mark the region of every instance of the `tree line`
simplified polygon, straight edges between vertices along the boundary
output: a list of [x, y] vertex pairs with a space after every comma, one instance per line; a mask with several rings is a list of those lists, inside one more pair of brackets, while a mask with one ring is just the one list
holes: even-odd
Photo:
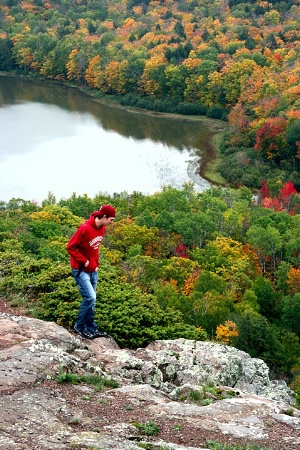
[[0, 222], [0, 296], [12, 305], [24, 308], [26, 314], [45, 320], [53, 321], [71, 329], [77, 314], [80, 298], [70, 271], [66, 244], [78, 225], [88, 218], [91, 211], [97, 210], [101, 204], [110, 203], [117, 208], [117, 218], [110, 228], [100, 249], [101, 260], [96, 317], [101, 326], [111, 334], [122, 347], [131, 348], [143, 347], [156, 339], [174, 339], [180, 337], [199, 340], [209, 340], [234, 346], [249, 353], [253, 357], [263, 358], [271, 369], [272, 376], [283, 377], [297, 393], [300, 387], [300, 293], [300, 227], [299, 218], [300, 196], [291, 183], [287, 183], [276, 194], [265, 182], [256, 199], [247, 187], [237, 189], [214, 187], [202, 193], [195, 192], [193, 184], [187, 184], [180, 190], [167, 186], [154, 195], [146, 196], [138, 192], [129, 195], [125, 192], [108, 196], [100, 193], [94, 198], [73, 194], [70, 198], [57, 201], [51, 192], [40, 206], [22, 199], [12, 199], [6, 203], [1, 201]]
[[233, 185], [259, 189], [263, 178], [284, 183], [291, 180], [300, 189], [299, 167], [299, 149], [300, 121], [299, 98], [300, 75], [299, 66], [300, 57], [299, 19], [300, 7], [297, 2], [272, 0], [267, 2], [232, 0], [221, 2], [215, 0], [167, 1], [115, 0], [104, 1], [86, 0], [29, 0], [21, 2], [14, 0], [2, 0], [0, 7], [0, 71], [15, 71], [76, 84], [95, 96], [115, 99], [122, 104], [150, 110], [191, 115], [202, 115], [228, 121], [229, 130], [224, 137], [221, 148], [222, 159], [219, 169], [224, 178]]

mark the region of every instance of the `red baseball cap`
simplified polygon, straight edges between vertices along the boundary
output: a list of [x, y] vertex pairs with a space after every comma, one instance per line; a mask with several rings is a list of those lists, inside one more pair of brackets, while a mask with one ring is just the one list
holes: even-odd
[[116, 216], [116, 212], [115, 208], [110, 205], [104, 205], [100, 207], [99, 211], [96, 211], [92, 213], [93, 216], [104, 215], [108, 218], [109, 217], [114, 217]]

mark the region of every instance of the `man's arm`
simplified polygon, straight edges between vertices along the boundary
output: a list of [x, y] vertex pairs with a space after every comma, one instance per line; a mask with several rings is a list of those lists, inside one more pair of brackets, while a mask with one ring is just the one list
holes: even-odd
[[70, 239], [67, 245], [67, 250], [71, 257], [77, 261], [79, 265], [85, 265], [86, 268], [89, 262], [88, 259], [84, 256], [80, 250], [84, 234], [83, 230], [78, 229]]

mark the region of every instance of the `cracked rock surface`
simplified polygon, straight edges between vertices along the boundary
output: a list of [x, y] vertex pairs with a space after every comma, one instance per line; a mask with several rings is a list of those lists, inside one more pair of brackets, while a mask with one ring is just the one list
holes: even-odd
[[[95, 339], [91, 341], [81, 339], [54, 323], [2, 312], [0, 318], [0, 450], [101, 449], [135, 450], [143, 448], [177, 450], [208, 449], [209, 441], [244, 446], [255, 445], [273, 450], [294, 450], [300, 447], [300, 412], [294, 408], [293, 394], [283, 380], [269, 380], [269, 370], [264, 362], [234, 348], [209, 342], [196, 342], [184, 339], [156, 341], [143, 349], [132, 350], [120, 349], [112, 337]], [[74, 384], [58, 382], [58, 374], [96, 375], [117, 381], [118, 388], [106, 387], [100, 390], [87, 383]]]

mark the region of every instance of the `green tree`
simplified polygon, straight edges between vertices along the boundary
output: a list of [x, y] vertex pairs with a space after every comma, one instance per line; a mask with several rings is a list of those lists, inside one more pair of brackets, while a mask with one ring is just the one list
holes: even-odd
[[[95, 199], [91, 199], [87, 194], [82, 195], [78, 195], [74, 192], [69, 199], [62, 199], [57, 203], [63, 207], [67, 207], [74, 215], [88, 219], [90, 214], [94, 211], [99, 209], [101, 205], [100, 201], [95, 201]], [[103, 202], [104, 205], [107, 202]]]
[[277, 258], [279, 255], [282, 248], [283, 239], [280, 233], [277, 229], [270, 225], [265, 228], [257, 225], [252, 225], [249, 229], [246, 234], [246, 239], [253, 247], [256, 251], [258, 255], [263, 273], [265, 275], [267, 274], [268, 264], [270, 272], [274, 275], [276, 271], [278, 262]]
[[300, 293], [296, 293], [295, 295], [290, 295], [282, 297], [282, 320], [287, 330], [296, 333], [300, 337]]
[[213, 219], [206, 214], [202, 212], [191, 214], [178, 214], [174, 222], [174, 230], [180, 234], [183, 238], [186, 245], [192, 247], [203, 247], [206, 241], [212, 234], [216, 229], [216, 225]]
[[298, 120], [291, 121], [287, 127], [286, 130], [285, 135], [286, 141], [289, 147], [289, 153], [298, 159], [299, 159], [300, 149], [300, 119], [296, 119]]
[[56, 203], [56, 198], [54, 194], [51, 191], [49, 192], [48, 193], [47, 199], [45, 199], [42, 201], [42, 205], [43, 207], [47, 205], [55, 205]]
[[169, 90], [169, 96], [180, 101], [183, 100], [183, 93], [185, 86], [185, 77], [186, 73], [184, 65], [178, 66], [171, 64], [166, 66], [165, 71], [164, 70], [166, 80], [165, 83]]
[[76, 41], [70, 39], [68, 35], [62, 39], [57, 41], [54, 49], [47, 54], [42, 67], [40, 71], [42, 75], [48, 78], [52, 79], [63, 80], [67, 80], [67, 65], [69, 56], [71, 52], [76, 44]]
[[215, 224], [216, 228], [218, 232], [222, 232], [224, 219], [224, 214], [228, 209], [228, 204], [221, 191], [219, 188], [212, 188], [200, 194], [199, 199], [199, 209], [205, 213]]
[[249, 309], [255, 312], [259, 312], [260, 308], [258, 301], [257, 295], [255, 294], [254, 290], [250, 289], [246, 289], [242, 297], [242, 301], [237, 305], [237, 311], [240, 311], [244, 312], [248, 309]]
[[7, 38], [0, 38], [0, 70], [5, 71], [9, 71], [13, 69], [15, 65], [13, 60], [11, 51], [13, 46], [13, 44], [11, 40]]
[[111, 247], [120, 251], [123, 253], [127, 252], [131, 246], [136, 245], [141, 245], [142, 249], [146, 250], [154, 244], [158, 237], [158, 229], [154, 227], [149, 228], [145, 226], [140, 226], [135, 223], [132, 219], [121, 219], [120, 221], [116, 222], [111, 226], [109, 235], [106, 240], [106, 242], [109, 242]]
[[259, 311], [263, 316], [267, 318], [271, 321], [279, 317], [280, 311], [278, 303], [278, 296], [273, 288], [271, 281], [262, 277], [260, 277], [254, 281], [253, 286], [253, 290], [256, 296], [259, 307]]
[[249, 353], [251, 357], [263, 359], [271, 368], [279, 367], [281, 365], [281, 361], [279, 361], [280, 347], [280, 343], [274, 330], [265, 317], [253, 312], [247, 311], [246, 313], [236, 318], [235, 321], [237, 323], [239, 334], [235, 346], [239, 349]]

